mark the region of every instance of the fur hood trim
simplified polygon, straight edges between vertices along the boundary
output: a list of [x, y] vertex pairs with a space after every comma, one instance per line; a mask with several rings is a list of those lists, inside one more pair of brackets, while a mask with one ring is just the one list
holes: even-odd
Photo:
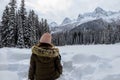
[[32, 53], [38, 55], [36, 56], [47, 57], [55, 57], [59, 56], [59, 49], [57, 48], [45, 49], [37, 46], [33, 46], [32, 49]]

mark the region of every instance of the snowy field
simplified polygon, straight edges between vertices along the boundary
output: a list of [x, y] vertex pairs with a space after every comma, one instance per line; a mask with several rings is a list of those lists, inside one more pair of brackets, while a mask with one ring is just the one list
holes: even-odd
[[[116, 44], [114, 45], [83, 45], [67, 46], [59, 47], [62, 58], [62, 62], [64, 71], [63, 74], [59, 80], [120, 80], [120, 44]], [[31, 55], [31, 51], [30, 49], [26, 49], [8, 48], [1, 48], [0, 51], [0, 80], [27, 80], [27, 76], [28, 72], [30, 55]]]

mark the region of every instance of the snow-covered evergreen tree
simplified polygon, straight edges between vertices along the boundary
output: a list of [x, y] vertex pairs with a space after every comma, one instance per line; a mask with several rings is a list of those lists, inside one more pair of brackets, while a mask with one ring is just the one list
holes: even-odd
[[6, 8], [3, 13], [1, 25], [1, 44], [4, 48], [4, 46], [8, 46], [9, 42], [8, 44], [9, 36], [9, 32], [10, 34], [9, 27], [9, 9], [7, 5]]
[[46, 18], [45, 21], [42, 17], [41, 22], [41, 26], [42, 34], [46, 32], [50, 32], [49, 26], [48, 26]]
[[18, 24], [20, 25], [17, 26], [18, 30], [18, 35], [17, 33], [18, 37], [17, 42], [17, 47], [21, 48], [25, 47], [24, 41], [23, 28], [22, 20], [21, 15], [18, 15]]
[[29, 38], [30, 38], [31, 45], [35, 44], [36, 40], [36, 36], [35, 32], [36, 34], [35, 29], [35, 20], [34, 22], [35, 19], [34, 18], [35, 14], [33, 10], [29, 12], [28, 19], [29, 32], [30, 36]]
[[35, 23], [36, 35], [36, 44], [38, 40], [39, 42], [39, 40], [41, 36], [40, 24], [39, 19], [37, 15], [35, 15]]
[[47, 20], [43, 20], [43, 18], [41, 22], [39, 21], [38, 14], [37, 16], [33, 10], [32, 9], [29, 13], [27, 17], [27, 14], [25, 6], [25, 0], [21, 0], [21, 5], [19, 11], [16, 10], [16, 0], [10, 0], [9, 6], [5, 9], [2, 17], [2, 21], [0, 27], [0, 35], [2, 36], [0, 36], [1, 43], [2, 47], [14, 47], [16, 46], [22, 48], [22, 47], [26, 47], [26, 48], [30, 47], [38, 42], [42, 34], [46, 32], [50, 32], [49, 27], [47, 23]]
[[10, 33], [9, 31], [8, 42], [8, 46], [10, 47], [14, 47], [15, 45], [15, 37], [16, 31], [15, 33], [16, 28], [15, 19], [15, 12], [16, 4], [16, 0], [11, 0], [9, 4], [10, 8], [9, 19], [9, 24], [8, 22], [9, 26], [8, 24], [9, 28]]
[[25, 47], [28, 48], [28, 32], [27, 34], [28, 31], [27, 22], [26, 18], [27, 20], [27, 14], [25, 6], [25, 0], [21, 0], [21, 2], [20, 13], [22, 24], [23, 32], [24, 36], [23, 34], [25, 45]]
[[41, 28], [41, 27], [38, 17], [32, 9], [29, 13], [28, 18], [28, 29], [27, 27], [28, 31], [29, 32], [27, 32], [29, 36], [28, 37], [29, 42], [28, 40], [29, 44], [29, 45], [33, 46], [32, 45], [37, 43], [41, 35], [41, 31], [42, 33]]
[[28, 34], [27, 37], [28, 46], [32, 47], [30, 46], [32, 46], [32, 41], [31, 36], [32, 32], [31, 34], [32, 30], [31, 31], [32, 27], [32, 17], [31, 19], [32, 15], [30, 10], [27, 21], [28, 25], [27, 24], [27, 29], [26, 33]]
[[49, 26], [47, 22], [47, 19], [45, 19], [44, 24], [44, 32], [50, 32]]
[[30, 24], [31, 21], [29, 17], [30, 16], [27, 17], [25, 22], [26, 26], [25, 29], [26, 27], [24, 34], [24, 39], [26, 48], [28, 48], [32, 46], [31, 43], [31, 38], [30, 40], [31, 34], [31, 22]]
[[114, 33], [115, 37], [114, 35], [115, 41], [116, 43], [120, 42], [120, 25], [117, 25], [116, 29], [118, 30], [114, 31]]

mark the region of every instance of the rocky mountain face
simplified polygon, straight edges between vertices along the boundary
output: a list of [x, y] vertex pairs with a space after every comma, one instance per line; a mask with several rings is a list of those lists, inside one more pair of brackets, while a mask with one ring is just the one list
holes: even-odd
[[96, 19], [98, 20], [89, 21], [80, 25], [79, 25], [71, 30], [69, 31], [76, 31], [77, 33], [77, 31], [86, 29], [93, 30], [101, 30], [108, 26], [110, 24], [108, 23], [102, 19]]
[[66, 17], [63, 21], [61, 25], [67, 24], [73, 22], [69, 19], [71, 18]]
[[[100, 29], [99, 28], [99, 26], [102, 27], [104, 27], [104, 24], [100, 24], [103, 22], [107, 24], [111, 24], [118, 25], [120, 24], [120, 12], [118, 12], [106, 11], [99, 7], [98, 7], [92, 12], [85, 13], [83, 14], [79, 14], [77, 18], [78, 19], [72, 20], [69, 18], [65, 18], [61, 24], [54, 27], [52, 27], [51, 31], [54, 32], [69, 31], [74, 28], [78, 27], [78, 26], [82, 25], [82, 27], [86, 27], [86, 25], [88, 25], [90, 29], [91, 27], [92, 26], [94, 25], [92, 25], [90, 27], [88, 23], [89, 21], [89, 23], [93, 22], [91, 23], [95, 23], [97, 24], [95, 26], [98, 26], [96, 28]], [[96, 23], [96, 22], [97, 19], [98, 23]], [[49, 25], [50, 27], [52, 26], [50, 25]]]
[[55, 27], [54, 26], [54, 30], [55, 31], [51, 30], [53, 34], [52, 33], [53, 37], [53, 43], [56, 45], [65, 45], [82, 44], [86, 44], [84, 45], [89, 44], [112, 44], [120, 42], [120, 12], [118, 12], [106, 11], [99, 7], [98, 7], [92, 12], [91, 12], [83, 14], [79, 14], [77, 19], [75, 20], [71, 20], [68, 18], [65, 19], [62, 24]]
[[55, 27], [59, 25], [55, 22], [53, 22], [49, 24], [51, 27]]

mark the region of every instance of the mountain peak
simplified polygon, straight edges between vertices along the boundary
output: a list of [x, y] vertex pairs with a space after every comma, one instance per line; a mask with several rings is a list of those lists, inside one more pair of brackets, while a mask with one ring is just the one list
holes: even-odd
[[101, 13], [106, 11], [104, 10], [100, 7], [96, 7], [98, 8], [95, 8], [94, 12], [97, 13]]
[[52, 22], [48, 25], [51, 27], [55, 27], [59, 25], [55, 22]]
[[66, 24], [71, 22], [71, 19], [67, 17], [63, 20], [62, 24]]
[[79, 21], [84, 18], [84, 16], [80, 14], [79, 13], [77, 20], [78, 21]]

